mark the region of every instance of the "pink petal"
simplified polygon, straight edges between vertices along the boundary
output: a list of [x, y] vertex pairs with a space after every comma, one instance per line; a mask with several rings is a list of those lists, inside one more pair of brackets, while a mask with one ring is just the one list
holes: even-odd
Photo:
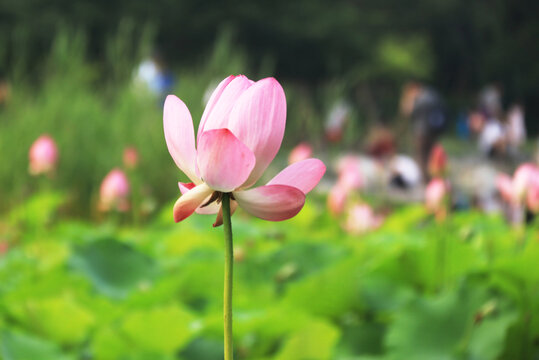
[[321, 160], [312, 158], [291, 164], [283, 170], [267, 183], [267, 185], [286, 185], [295, 187], [302, 191], [305, 194], [312, 190], [318, 183], [327, 169]]
[[203, 183], [193, 188], [179, 198], [176, 202], [173, 209], [174, 219], [175, 222], [179, 222], [188, 217], [202, 204], [203, 204], [206, 198], [212, 194], [213, 191], [207, 184]]
[[245, 182], [255, 165], [256, 160], [251, 150], [240, 141], [227, 129], [208, 130], [201, 134], [198, 146], [198, 167], [202, 178], [212, 189], [224, 192], [229, 192], [235, 189]]
[[229, 115], [235, 103], [242, 93], [250, 87], [255, 82], [242, 75], [237, 76], [230, 76], [223, 80], [217, 87], [212, 94], [207, 104], [201, 119], [197, 135], [197, 140], [200, 141], [200, 137], [203, 132], [207, 130], [225, 128], [229, 118]]
[[237, 101], [230, 114], [230, 118], [226, 127], [231, 130], [234, 135], [252, 151], [256, 157], [256, 165], [243, 187], [248, 187], [257, 181], [278, 152], [283, 138], [286, 120], [286, 100], [284, 92], [280, 84], [274, 78], [267, 78], [257, 82], [246, 90]]
[[511, 203], [517, 199], [514, 195], [513, 184], [512, 180], [507, 174], [501, 173], [496, 176], [496, 186], [501, 196], [506, 202]]
[[[217, 227], [222, 225], [223, 223], [223, 217], [222, 210], [222, 206], [220, 206], [218, 212], [215, 223], [214, 222], [213, 227]], [[230, 202], [230, 206], [231, 216], [233, 215], [236, 210], [238, 206], [238, 204], [236, 201], [232, 200]]]
[[234, 196], [240, 207], [241, 207], [249, 213], [255, 216], [266, 220], [275, 221], [282, 221], [293, 217], [300, 211], [304, 204], [305, 200], [305, 194], [300, 190], [294, 187], [285, 185], [267, 185], [244, 191], [240, 191], [234, 192]]
[[164, 127], [165, 138], [169, 152], [178, 167], [195, 183], [201, 183], [195, 173], [195, 167], [196, 155], [194, 134], [194, 130], [191, 115], [187, 107], [180, 99], [173, 95], [169, 95], [166, 99], [164, 107], [163, 121]]
[[183, 195], [196, 186], [196, 184], [192, 183], [186, 183], [178, 182], [178, 185], [182, 195]]
[[[211, 214], [215, 214], [219, 211], [220, 207], [216, 202], [213, 202], [203, 207], [198, 207], [195, 211], [196, 213], [206, 215]], [[182, 194], [182, 195], [186, 193], [190, 190], [195, 187], [195, 183], [186, 183], [178, 182], [178, 185]], [[210, 195], [201, 203], [204, 204], [210, 199], [211, 195]]]

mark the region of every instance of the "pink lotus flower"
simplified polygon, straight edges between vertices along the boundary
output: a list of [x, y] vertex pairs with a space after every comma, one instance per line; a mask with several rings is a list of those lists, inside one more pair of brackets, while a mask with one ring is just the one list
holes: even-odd
[[344, 226], [345, 230], [350, 233], [355, 234], [362, 234], [380, 227], [383, 222], [383, 217], [376, 215], [375, 214], [370, 206], [366, 204], [356, 204], [350, 208]]
[[100, 193], [99, 210], [104, 211], [116, 210], [119, 211], [127, 211], [129, 207], [128, 199], [130, 188], [128, 180], [125, 174], [122, 170], [115, 168], [107, 174], [102, 183], [100, 189]]
[[130, 147], [125, 148], [123, 154], [123, 161], [125, 168], [129, 169], [133, 169], [137, 166], [139, 157], [138, 152], [135, 147], [130, 146]]
[[515, 200], [514, 194], [513, 183], [512, 179], [506, 174], [501, 173], [497, 175], [496, 182], [496, 186], [503, 200], [508, 203], [513, 203]]
[[295, 147], [294, 148], [289, 155], [288, 159], [288, 163], [291, 164], [304, 160], [305, 160], [312, 157], [313, 151], [311, 146], [307, 143], [304, 142], [299, 144]]
[[348, 190], [338, 184], [336, 184], [330, 191], [327, 199], [327, 203], [330, 213], [335, 216], [340, 215], [344, 211], [346, 203], [347, 196], [348, 194]]
[[449, 187], [447, 183], [443, 179], [439, 178], [433, 178], [429, 183], [426, 188], [425, 193], [425, 197], [427, 210], [435, 214], [437, 219], [441, 220], [445, 217], [447, 210], [447, 201], [449, 193]]
[[354, 156], [346, 156], [339, 160], [337, 167], [338, 177], [337, 184], [345, 189], [349, 191], [361, 188], [364, 184], [364, 180], [361, 173], [361, 168], [360, 159]]
[[303, 206], [306, 194], [315, 187], [325, 172], [325, 165], [319, 159], [307, 159], [288, 166], [265, 185], [250, 189], [262, 175], [279, 150], [285, 130], [286, 114], [286, 101], [283, 89], [275, 79], [269, 78], [254, 82], [242, 75], [228, 77], [218, 85], [207, 104], [198, 129], [196, 149], [192, 117], [185, 104], [176, 96], [168, 95], [164, 108], [164, 129], [166, 142], [170, 153], [176, 164], [190, 179], [192, 183], [178, 183], [182, 194], [174, 206], [174, 221], [179, 222], [196, 212], [204, 214], [218, 214], [214, 227], [223, 223], [220, 202], [223, 193], [231, 193], [231, 212], [239, 205], [250, 214], [266, 220], [279, 221], [288, 219], [296, 215]]
[[530, 186], [528, 190], [526, 199], [528, 208], [531, 212], [535, 214], [539, 213], [539, 176], [536, 175], [532, 180], [530, 184]]
[[34, 175], [51, 173], [55, 169], [58, 158], [58, 150], [55, 141], [48, 135], [42, 135], [31, 146], [29, 153], [29, 172]]
[[524, 163], [517, 168], [513, 176], [513, 189], [514, 193], [515, 201], [522, 202], [524, 201], [527, 192], [531, 185], [536, 182], [539, 175], [539, 167], [534, 164], [530, 163]]
[[355, 156], [350, 155], [342, 158], [338, 161], [337, 166], [338, 179], [336, 183], [330, 191], [328, 196], [327, 203], [330, 213], [334, 215], [340, 215], [345, 210], [347, 199], [353, 191], [362, 187], [364, 183], [360, 168], [361, 166], [359, 158]]
[[428, 168], [430, 176], [435, 177], [442, 176], [445, 174], [447, 165], [447, 155], [443, 147], [438, 144], [432, 150], [430, 154], [429, 159]]
[[503, 200], [510, 205], [518, 207], [527, 205], [531, 212], [537, 212], [539, 207], [538, 203], [537, 194], [539, 186], [539, 167], [531, 163], [526, 163], [519, 166], [515, 172], [512, 179], [507, 174], [499, 174], [496, 182], [497, 188]]

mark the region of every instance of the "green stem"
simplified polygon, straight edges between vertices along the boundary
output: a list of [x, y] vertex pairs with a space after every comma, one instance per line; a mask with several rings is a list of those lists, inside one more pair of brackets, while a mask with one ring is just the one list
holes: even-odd
[[232, 303], [233, 281], [233, 243], [231, 223], [230, 204], [230, 193], [224, 193], [222, 200], [222, 207], [225, 241], [225, 257], [224, 280], [224, 356], [224, 360], [233, 360], [233, 341], [232, 318]]

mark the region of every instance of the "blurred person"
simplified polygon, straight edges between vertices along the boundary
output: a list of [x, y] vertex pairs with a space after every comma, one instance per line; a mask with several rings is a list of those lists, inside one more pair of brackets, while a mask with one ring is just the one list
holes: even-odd
[[159, 52], [154, 52], [154, 54], [141, 62], [137, 69], [135, 76], [135, 83], [140, 84], [148, 89], [153, 94], [162, 99], [171, 91], [174, 86], [174, 78], [172, 72], [168, 69], [164, 60]]
[[56, 168], [58, 160], [58, 149], [56, 144], [52, 137], [46, 134], [39, 136], [31, 146], [29, 152], [29, 171], [31, 175], [37, 175], [44, 174], [50, 176], [52, 175]]
[[483, 126], [479, 133], [478, 142], [478, 146], [481, 153], [489, 157], [494, 158], [499, 157], [504, 155], [506, 151], [506, 139], [505, 128], [499, 120], [493, 118], [486, 121]]
[[391, 160], [389, 164], [389, 180], [391, 185], [404, 189], [409, 189], [420, 185], [423, 179], [421, 169], [413, 158], [405, 155], [395, 155]]
[[480, 133], [484, 126], [486, 122], [486, 117], [479, 111], [471, 111], [468, 116], [468, 129], [469, 127], [471, 133], [476, 135]]
[[382, 160], [393, 155], [396, 149], [395, 138], [391, 130], [386, 127], [377, 125], [370, 131], [366, 141], [366, 150], [369, 155], [377, 159]]
[[333, 104], [328, 114], [325, 124], [325, 134], [328, 141], [335, 143], [339, 142], [342, 140], [344, 128], [348, 122], [350, 117], [350, 105], [342, 99]]
[[502, 114], [502, 107], [501, 98], [502, 96], [500, 87], [496, 85], [491, 84], [486, 86], [480, 91], [478, 100], [479, 104], [479, 109], [485, 114], [487, 118], [501, 118]]
[[471, 133], [468, 121], [468, 114], [465, 112], [460, 112], [458, 116], [457, 117], [456, 129], [457, 135], [459, 138], [464, 140], [469, 139]]
[[399, 105], [400, 114], [406, 117], [410, 117], [414, 109], [415, 103], [416, 100], [421, 91], [421, 84], [412, 81], [405, 84], [403, 88]]
[[288, 164], [290, 164], [304, 160], [312, 157], [313, 153], [312, 147], [307, 143], [306, 142], [302, 142], [292, 149], [292, 150], [289, 155], [288, 160]]
[[524, 112], [522, 105], [518, 104], [514, 104], [509, 110], [506, 119], [506, 123], [505, 127], [507, 147], [508, 152], [513, 156], [518, 154], [519, 149], [524, 143], [526, 139], [526, 134]]
[[129, 210], [129, 205], [128, 198], [130, 191], [130, 186], [127, 177], [123, 171], [117, 168], [115, 168], [108, 173], [102, 182], [100, 189], [99, 210], [105, 212], [116, 210], [114, 211], [124, 212]]
[[401, 111], [404, 116], [409, 117], [412, 121], [416, 157], [423, 175], [426, 179], [428, 175], [427, 163], [429, 155], [434, 145], [445, 129], [447, 121], [443, 103], [439, 95], [434, 89], [419, 83], [412, 82], [405, 86], [401, 102]]

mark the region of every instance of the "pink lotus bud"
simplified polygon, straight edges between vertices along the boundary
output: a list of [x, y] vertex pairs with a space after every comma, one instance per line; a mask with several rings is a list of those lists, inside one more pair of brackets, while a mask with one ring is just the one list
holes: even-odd
[[338, 185], [347, 191], [362, 188], [364, 181], [361, 172], [360, 165], [360, 161], [357, 157], [353, 156], [347, 156], [339, 160], [337, 167], [338, 175]]
[[530, 211], [535, 214], [539, 213], [539, 175], [536, 173], [534, 177], [532, 179], [530, 183], [530, 185], [527, 192], [527, 205]]
[[137, 166], [139, 157], [136, 148], [131, 146], [124, 149], [123, 156], [123, 161], [125, 168], [129, 169], [133, 169]]
[[535, 165], [531, 163], [526, 163], [519, 166], [515, 172], [513, 178], [513, 187], [515, 199], [520, 203], [524, 201], [527, 191], [533, 181], [535, 181], [535, 178], [539, 177], [539, 168]]
[[511, 178], [506, 174], [501, 173], [497, 175], [496, 181], [496, 185], [497, 189], [501, 196], [504, 201], [508, 203], [512, 203], [514, 200], [514, 195], [513, 182]]
[[42, 135], [31, 146], [29, 153], [29, 172], [33, 175], [45, 174], [50, 173], [55, 169], [58, 158], [58, 152], [57, 147], [53, 139], [48, 135]]
[[348, 190], [337, 184], [330, 190], [327, 201], [328, 208], [331, 214], [335, 216], [340, 215], [344, 210], [346, 203], [347, 194]]
[[291, 152], [288, 158], [288, 163], [290, 164], [305, 160], [312, 157], [313, 152], [311, 146], [307, 143], [303, 142], [303, 143], [298, 144]]
[[130, 189], [128, 180], [124, 172], [118, 169], [113, 169], [104, 179], [101, 185], [100, 192], [100, 201], [99, 206], [100, 210], [105, 211], [115, 210], [120, 211], [127, 211], [129, 208], [128, 197]]
[[435, 177], [442, 176], [445, 174], [447, 165], [447, 155], [443, 147], [438, 144], [431, 151], [429, 159], [428, 168], [430, 176]]
[[426, 204], [427, 210], [433, 213], [437, 214], [437, 216], [444, 216], [441, 214], [445, 213], [446, 201], [448, 194], [448, 185], [443, 179], [439, 178], [433, 178], [429, 183], [426, 188], [425, 193]]
[[349, 209], [344, 227], [347, 232], [354, 234], [362, 234], [371, 230], [378, 228], [383, 222], [383, 217], [375, 215], [372, 209], [369, 205], [365, 204], [357, 204]]

